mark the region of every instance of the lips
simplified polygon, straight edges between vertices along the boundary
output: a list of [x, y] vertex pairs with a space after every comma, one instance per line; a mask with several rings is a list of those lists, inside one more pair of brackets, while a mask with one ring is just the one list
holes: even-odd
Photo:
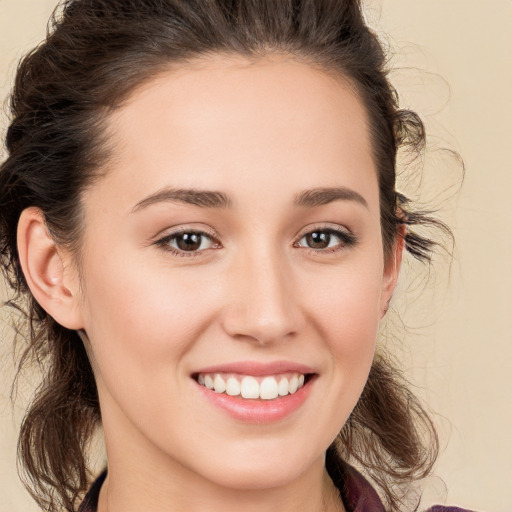
[[287, 373], [310, 374], [316, 373], [314, 368], [304, 364], [281, 360], [266, 363], [251, 361], [242, 361], [216, 365], [202, 368], [196, 371], [193, 375], [219, 373], [232, 373], [244, 375], [261, 376], [267, 376]]
[[283, 418], [297, 409], [304, 403], [318, 374], [309, 366], [287, 361], [278, 361], [267, 363], [245, 361], [218, 365], [202, 368], [192, 375], [202, 396], [206, 398], [210, 403], [220, 408], [239, 420], [258, 423], [278, 420]]

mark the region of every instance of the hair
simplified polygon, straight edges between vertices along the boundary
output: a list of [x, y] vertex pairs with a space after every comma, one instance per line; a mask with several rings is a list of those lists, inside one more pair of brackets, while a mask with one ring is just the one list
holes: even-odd
[[[359, 0], [66, 0], [54, 12], [45, 41], [20, 61], [10, 101], [11, 122], [6, 135], [7, 158], [0, 167], [0, 262], [13, 293], [9, 304], [25, 314], [17, 323], [18, 341], [24, 343], [18, 367], [18, 373], [35, 361], [43, 367], [43, 376], [22, 423], [18, 444], [19, 463], [27, 489], [42, 508], [49, 511], [75, 510], [92, 477], [88, 465], [87, 448], [93, 432], [102, 421], [94, 376], [84, 346], [77, 333], [60, 326], [32, 297], [19, 264], [16, 241], [17, 222], [23, 209], [33, 206], [41, 209], [49, 232], [56, 242], [79, 254], [82, 228], [81, 192], [101, 176], [100, 167], [110, 158], [104, 123], [110, 112], [119, 107], [134, 89], [164, 70], [213, 54], [239, 55], [253, 60], [283, 53], [350, 82], [366, 109], [379, 185], [381, 222], [384, 252], [388, 256], [399, 236], [404, 236], [406, 249], [417, 259], [428, 263], [437, 243], [415, 232], [414, 225], [448, 228], [428, 212], [415, 211], [407, 198], [395, 190], [397, 150], [404, 148], [418, 154], [424, 150], [426, 130], [418, 114], [398, 107], [398, 96], [389, 81], [386, 55], [377, 37], [365, 23]], [[332, 476], [343, 461], [356, 463], [376, 484], [389, 510], [399, 511], [405, 495], [400, 489], [430, 473], [438, 452], [438, 440], [433, 423], [390, 358], [379, 354], [375, 359], [359, 403], [327, 452], [326, 467]]]

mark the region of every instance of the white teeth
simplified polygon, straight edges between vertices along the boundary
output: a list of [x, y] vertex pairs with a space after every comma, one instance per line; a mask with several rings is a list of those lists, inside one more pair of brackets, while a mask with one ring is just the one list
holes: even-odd
[[279, 382], [278, 387], [278, 392], [280, 396], [286, 396], [289, 392], [289, 387], [288, 380], [286, 377], [282, 377]]
[[267, 400], [276, 398], [279, 395], [278, 390], [278, 385], [274, 377], [265, 377], [260, 385], [260, 389], [259, 394], [260, 398]]
[[226, 385], [222, 377], [218, 374], [217, 374], [214, 379], [213, 383], [215, 392], [219, 393], [223, 393], [226, 389]]
[[239, 381], [235, 378], [234, 377], [230, 377], [227, 381], [226, 386], [226, 393], [231, 396], [236, 396], [240, 394], [241, 390], [241, 385]]
[[213, 389], [214, 387], [214, 383], [212, 377], [209, 375], [205, 375], [204, 379], [205, 383], [205, 386], [210, 389]]
[[290, 379], [289, 384], [289, 390], [290, 394], [292, 394], [296, 392], [298, 388], [298, 377], [295, 375]]
[[199, 374], [196, 381], [201, 385], [213, 390], [217, 393], [224, 393], [230, 396], [236, 396], [241, 395], [242, 398], [249, 399], [256, 399], [269, 400], [295, 393], [299, 388], [303, 387], [305, 380], [304, 374], [295, 374], [291, 373], [280, 377], [272, 376], [259, 377], [249, 376], [222, 375], [218, 373], [214, 374]]
[[259, 398], [259, 384], [257, 380], [253, 377], [249, 376], [245, 376], [242, 380], [241, 385], [241, 396], [244, 398], [253, 398], [251, 399]]

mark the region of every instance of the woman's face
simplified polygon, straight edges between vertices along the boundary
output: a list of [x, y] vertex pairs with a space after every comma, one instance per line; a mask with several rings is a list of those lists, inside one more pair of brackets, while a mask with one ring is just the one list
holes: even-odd
[[113, 147], [106, 175], [83, 194], [85, 225], [81, 263], [81, 317], [90, 341], [88, 348], [97, 381], [110, 460], [131, 461], [138, 469], [171, 467], [228, 487], [257, 489], [286, 483], [323, 463], [324, 453], [348, 417], [362, 392], [372, 361], [379, 322], [394, 284], [396, 266], [383, 260], [378, 187], [364, 110], [350, 87], [296, 61], [277, 58], [251, 63], [241, 58], [217, 56], [159, 76], [138, 89], [108, 121]]

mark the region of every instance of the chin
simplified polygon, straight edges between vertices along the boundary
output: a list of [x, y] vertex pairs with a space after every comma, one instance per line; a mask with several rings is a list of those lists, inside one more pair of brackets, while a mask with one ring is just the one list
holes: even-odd
[[223, 487], [243, 491], [258, 491], [285, 486], [298, 478], [301, 473], [297, 472], [297, 468], [287, 467], [275, 467], [271, 470], [268, 468], [262, 469], [245, 467], [243, 468], [231, 466], [227, 472], [223, 475], [219, 475], [218, 473], [214, 476], [216, 484]]
[[[220, 486], [243, 491], [269, 489], [287, 485], [299, 478], [311, 465], [311, 461], [307, 460], [304, 453], [286, 453], [275, 451], [272, 455], [261, 451], [256, 457], [248, 454], [223, 459], [220, 464], [207, 465], [204, 460], [201, 468], [204, 476], [209, 480]], [[323, 455], [319, 462], [323, 464]]]

